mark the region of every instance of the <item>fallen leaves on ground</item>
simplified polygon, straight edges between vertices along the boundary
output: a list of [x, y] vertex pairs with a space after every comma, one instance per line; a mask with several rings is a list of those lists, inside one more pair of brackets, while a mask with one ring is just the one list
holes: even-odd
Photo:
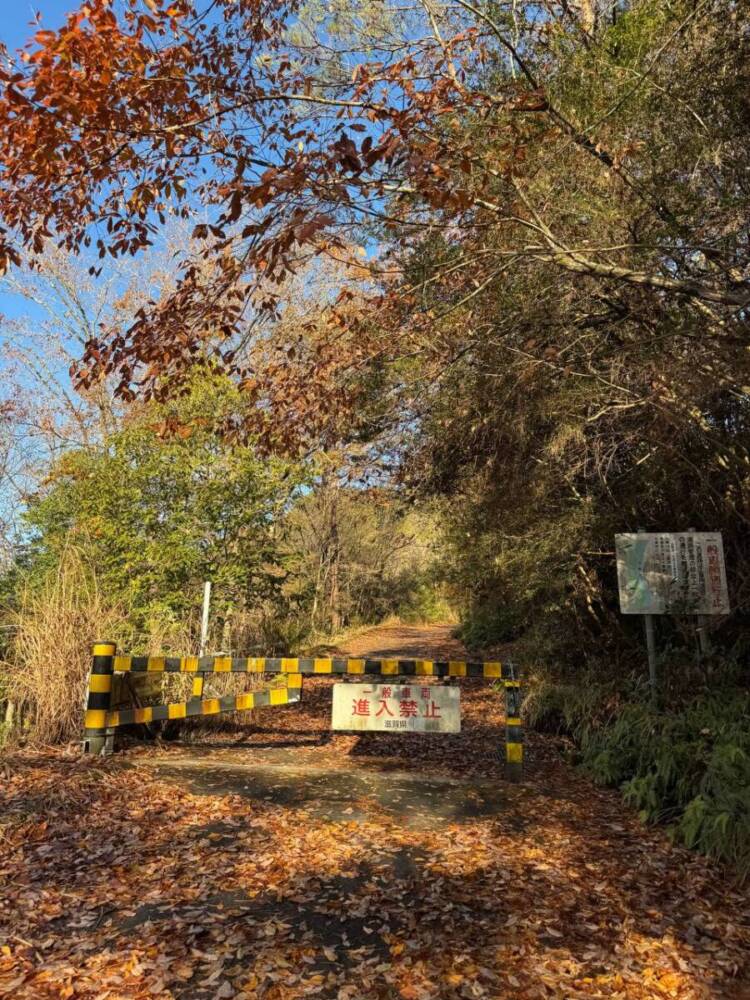
[[[199, 750], [205, 767], [220, 770], [226, 755], [244, 755], [249, 765], [265, 743], [286, 742], [303, 776], [308, 765], [335, 769], [345, 779], [369, 768], [451, 774], [465, 782], [467, 802], [482, 795], [476, 771], [495, 781], [505, 797], [505, 809], [496, 815], [464, 815], [449, 823], [429, 824], [354, 796], [329, 820], [310, 807], [240, 795], [229, 787], [207, 792], [159, 773], [153, 754], [168, 762], [187, 749], [131, 750], [101, 762], [57, 750], [15, 753], [5, 757], [0, 826], [0, 995], [39, 1000], [224, 1000], [324, 998], [339, 1000], [455, 1000], [462, 998], [725, 998], [746, 996], [750, 914], [747, 894], [706, 859], [671, 846], [661, 833], [643, 828], [614, 794], [595, 789], [555, 758], [548, 745], [533, 740], [527, 778], [522, 786], [503, 785], [499, 758], [501, 702], [486, 684], [468, 684], [463, 689], [465, 732], [458, 737], [328, 736], [329, 681], [307, 682], [304, 705], [267, 714], [239, 746]], [[349, 807], [365, 815], [359, 823], [341, 818]]]

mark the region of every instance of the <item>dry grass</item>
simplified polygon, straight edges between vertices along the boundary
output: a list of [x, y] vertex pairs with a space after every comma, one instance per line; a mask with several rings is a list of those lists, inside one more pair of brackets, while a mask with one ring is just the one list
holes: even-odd
[[[81, 738], [92, 642], [120, 639], [120, 651], [178, 655], [195, 654], [195, 639], [189, 624], [166, 620], [149, 622], [144, 633], [134, 636], [125, 609], [114, 608], [97, 587], [96, 576], [81, 550], [70, 544], [63, 553], [56, 568], [41, 582], [21, 590], [17, 609], [4, 617], [12, 635], [7, 661], [0, 661], [4, 696], [14, 707], [14, 724], [6, 738], [45, 745], [76, 740]], [[192, 674], [130, 675], [126, 685], [115, 685], [115, 702], [122, 706], [134, 703], [142, 705], [185, 701], [191, 697]], [[238, 694], [268, 686], [269, 679], [247, 674], [206, 675], [204, 699]], [[256, 716], [253, 711], [190, 719], [181, 724], [184, 731], [235, 729], [254, 725]]]
[[8, 699], [15, 703], [17, 724], [21, 734], [32, 742], [49, 744], [79, 738], [91, 659], [91, 646], [94, 641], [110, 639], [122, 630], [125, 623], [125, 616], [106, 602], [99, 591], [95, 578], [76, 549], [71, 547], [64, 552], [56, 569], [39, 585], [21, 591], [18, 609], [9, 616], [8, 623], [14, 631], [9, 660], [3, 664]]

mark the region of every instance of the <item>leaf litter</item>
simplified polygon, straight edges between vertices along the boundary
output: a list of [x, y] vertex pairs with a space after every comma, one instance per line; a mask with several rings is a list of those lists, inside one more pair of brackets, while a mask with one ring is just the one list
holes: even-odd
[[[305, 704], [264, 717], [238, 743], [235, 735], [194, 750], [209, 774], [240, 756], [250, 765], [274, 743], [293, 757], [303, 787], [307, 768], [331, 769], [344, 781], [374, 767], [388, 780], [388, 768], [461, 779], [469, 799], [483, 796], [477, 773], [501, 786], [504, 808], [491, 814], [465, 814], [451, 821], [415, 825], [405, 802], [387, 807], [362, 797], [361, 783], [329, 818], [310, 804], [254, 797], [224, 781], [219, 789], [196, 791], [158, 767], [193, 751], [185, 746], [133, 747], [107, 760], [83, 759], [69, 749], [28, 750], [5, 754], [0, 807], [0, 995], [35, 1000], [298, 1000], [307, 996], [345, 1000], [453, 1000], [477, 998], [738, 998], [749, 995], [750, 902], [746, 890], [709, 860], [672, 846], [663, 833], [642, 827], [614, 793], [595, 788], [563, 763], [549, 740], [531, 736], [524, 785], [505, 785], [498, 759], [502, 720], [499, 697], [483, 684], [462, 687], [466, 731], [457, 737], [331, 736], [328, 732], [329, 681], [306, 682]], [[433, 808], [423, 797], [419, 810]]]

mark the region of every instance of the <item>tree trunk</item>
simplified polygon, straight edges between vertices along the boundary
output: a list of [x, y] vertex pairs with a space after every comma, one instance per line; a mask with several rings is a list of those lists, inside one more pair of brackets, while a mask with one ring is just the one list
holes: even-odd
[[[337, 494], [334, 493], [331, 509], [331, 515], [329, 539], [329, 554], [330, 564], [329, 587], [329, 600], [331, 632], [335, 634], [339, 632], [341, 628], [340, 587], [339, 580], [340, 561], [341, 557], [339, 535]], [[333, 488], [337, 491], [337, 485]]]

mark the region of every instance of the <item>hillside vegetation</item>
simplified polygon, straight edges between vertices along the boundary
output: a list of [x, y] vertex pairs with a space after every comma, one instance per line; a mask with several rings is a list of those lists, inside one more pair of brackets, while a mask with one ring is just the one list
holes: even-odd
[[[131, 0], [120, 9], [91, 0], [58, 31], [42, 31], [12, 72], [0, 70], [0, 257], [19, 292], [48, 309], [50, 340], [30, 352], [33, 321], [19, 329], [5, 363], [27, 391], [2, 400], [5, 508], [23, 510], [7, 517], [1, 691], [13, 739], [74, 739], [88, 644], [96, 630], [137, 650], [196, 648], [203, 580], [214, 581], [213, 648], [293, 650], [351, 626], [388, 617], [459, 619], [458, 636], [478, 654], [512, 642], [527, 679], [527, 718], [540, 729], [568, 738], [571, 756], [599, 783], [617, 786], [647, 822], [666, 822], [677, 839], [750, 872], [750, 744], [748, 740], [750, 385], [750, 9], [738, 0], [583, 0], [579, 2], [220, 2]], [[642, 621], [618, 612], [613, 535], [642, 527], [648, 530], [718, 530], [723, 536], [733, 613], [707, 623], [709, 648], [699, 646], [694, 616], [676, 614], [657, 621], [660, 690], [648, 691]], [[111, 280], [105, 308], [95, 296]], [[154, 260], [145, 279], [136, 262]]]

